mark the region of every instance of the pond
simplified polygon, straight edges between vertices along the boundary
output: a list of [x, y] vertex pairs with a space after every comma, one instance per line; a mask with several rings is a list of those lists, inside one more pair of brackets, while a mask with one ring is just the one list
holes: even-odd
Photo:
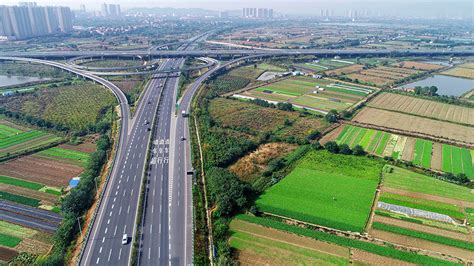
[[460, 96], [466, 92], [474, 88], [474, 80], [470, 79], [440, 75], [435, 75], [419, 81], [418, 81], [401, 86], [400, 88], [414, 88], [417, 86], [436, 86], [438, 89], [438, 94], [441, 95], [456, 96]]
[[37, 77], [30, 77], [18, 76], [14, 76], [0, 75], [0, 87], [10, 86], [22, 84], [32, 82], [43, 80], [47, 80]]

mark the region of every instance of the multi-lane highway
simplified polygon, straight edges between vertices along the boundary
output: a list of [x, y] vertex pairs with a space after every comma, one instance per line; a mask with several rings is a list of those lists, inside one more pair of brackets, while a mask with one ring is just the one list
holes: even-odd
[[33, 58], [55, 58], [62, 59], [82, 56], [101, 57], [105, 58], [110, 57], [124, 57], [129, 58], [139, 56], [150, 56], [154, 58], [169, 58], [173, 57], [177, 58], [186, 57], [209, 57], [232, 56], [245, 56], [261, 54], [265, 54], [269, 56], [288, 56], [311, 55], [324, 57], [327, 56], [363, 56], [367, 55], [376, 56], [433, 56], [463, 56], [474, 55], [474, 50], [465, 49], [461, 50], [439, 49], [398, 50], [396, 49], [277, 49], [269, 51], [265, 50], [233, 49], [226, 50], [208, 50], [167, 50], [149, 51], [143, 50], [121, 51], [70, 51], [38, 52], [14, 52], [4, 53], [0, 52], [0, 56], [30, 57]]

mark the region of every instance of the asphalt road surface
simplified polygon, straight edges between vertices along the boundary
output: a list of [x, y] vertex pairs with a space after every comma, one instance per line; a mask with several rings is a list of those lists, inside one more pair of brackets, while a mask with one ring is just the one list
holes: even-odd
[[[106, 188], [105, 194], [87, 244], [80, 262], [81, 265], [127, 265], [130, 258], [132, 237], [135, 231], [135, 222], [141, 182], [146, 159], [151, 123], [156, 112], [159, 100], [159, 96], [165, 82], [166, 76], [159, 76], [151, 80], [133, 119], [127, 133], [127, 142], [119, 147], [120, 153], [117, 158], [117, 164]], [[122, 245], [122, 237], [126, 233], [128, 237], [128, 244]], [[167, 67], [167, 61], [162, 67]]]

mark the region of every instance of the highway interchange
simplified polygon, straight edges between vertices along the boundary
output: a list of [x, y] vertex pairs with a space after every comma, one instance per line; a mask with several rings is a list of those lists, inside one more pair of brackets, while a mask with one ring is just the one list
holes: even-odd
[[[181, 116], [182, 110], [189, 114], [192, 98], [202, 84], [209, 76], [241, 60], [249, 60], [265, 56], [302, 54], [299, 50], [266, 51], [248, 50], [226, 50], [204, 51], [195, 50], [195, 43], [206, 36], [200, 35], [190, 40], [175, 51], [166, 51], [96, 52], [19, 53], [8, 56], [0, 56], [0, 60], [10, 60], [23, 61], [54, 66], [99, 83], [110, 89], [116, 96], [120, 104], [120, 132], [113, 167], [98, 206], [97, 212], [80, 257], [79, 265], [128, 265], [132, 258], [132, 244], [137, 238], [139, 250], [137, 264], [148, 265], [192, 265], [193, 232], [191, 184], [192, 180], [188, 172], [191, 168], [188, 118]], [[127, 100], [122, 91], [112, 83], [83, 69], [78, 69], [73, 66], [56, 62], [30, 58], [33, 57], [89, 56], [105, 55], [109, 56], [150, 55], [176, 57], [163, 59], [158, 70], [162, 72], [183, 68], [184, 56], [231, 55], [247, 56], [227, 62], [222, 65], [216, 60], [208, 59], [210, 70], [196, 80], [183, 94], [180, 100], [176, 98], [179, 76], [166, 73], [158, 73], [153, 74], [132, 118]], [[305, 51], [306, 54], [323, 54], [328, 56], [350, 54], [387, 54], [392, 51], [319, 51]], [[136, 224], [141, 189], [145, 190], [145, 202], [142, 223]], [[437, 55], [456, 54], [474, 54], [472, 51], [429, 51]], [[421, 55], [427, 51], [410, 51], [410, 55]], [[127, 244], [122, 244], [123, 234], [128, 234]], [[143, 173], [147, 173], [147, 180], [142, 188]], [[141, 227], [141, 234], [135, 235], [137, 225]]]

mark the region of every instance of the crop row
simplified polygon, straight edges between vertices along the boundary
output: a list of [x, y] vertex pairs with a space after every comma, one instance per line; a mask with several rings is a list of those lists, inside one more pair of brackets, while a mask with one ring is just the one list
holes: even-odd
[[[377, 130], [363, 128], [350, 125], [345, 125], [340, 133], [335, 140], [338, 144], [346, 144], [352, 147], [359, 145], [363, 147], [366, 152], [383, 157], [391, 157], [398, 160], [403, 159], [421, 167], [435, 169], [450, 173], [458, 174], [463, 173], [472, 179], [474, 178], [474, 170], [472, 158], [473, 158], [474, 150], [470, 150], [445, 144], [442, 145], [442, 150], [436, 151], [439, 153], [435, 155], [434, 142], [427, 140], [408, 137]], [[433, 158], [438, 155], [443, 159], [441, 165], [433, 165]], [[410, 145], [408, 140], [412, 140]]]
[[433, 242], [455, 247], [464, 249], [474, 251], [474, 243], [464, 241], [450, 238], [439, 235], [432, 234], [418, 231], [404, 228], [392, 225], [384, 224], [385, 223], [374, 222], [372, 226], [373, 229], [381, 230], [393, 233], [407, 236], [421, 239]]
[[40, 204], [40, 200], [35, 199], [23, 196], [18, 195], [3, 191], [0, 191], [0, 199], [2, 199], [18, 203], [34, 207], [38, 207]]
[[2, 140], [0, 144], [0, 149], [2, 149], [32, 140], [40, 137], [46, 134], [46, 133], [40, 131], [34, 130], [30, 131], [29, 131], [8, 137], [8, 138]]
[[22, 133], [22, 131], [18, 129], [11, 127], [8, 126], [3, 124], [0, 124], [0, 139], [6, 138], [9, 137], [16, 135], [20, 133]]
[[259, 217], [243, 215], [238, 215], [237, 219], [284, 231], [290, 232], [299, 235], [308, 237], [327, 242], [336, 244], [341, 246], [350, 247], [366, 251], [375, 254], [421, 265], [461, 265], [456, 263], [450, 262], [435, 258], [410, 252], [398, 250], [394, 248], [386, 246], [380, 246], [375, 244], [354, 239], [351, 239], [322, 232], [285, 224], [280, 222]]

